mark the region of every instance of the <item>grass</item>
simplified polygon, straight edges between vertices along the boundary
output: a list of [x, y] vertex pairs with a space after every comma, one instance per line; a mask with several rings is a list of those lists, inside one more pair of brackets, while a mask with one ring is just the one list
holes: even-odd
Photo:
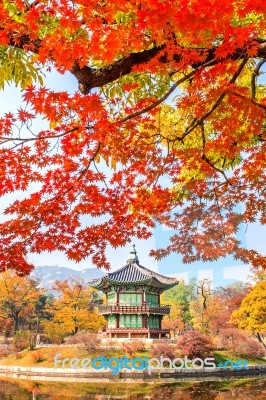
[[251, 365], [262, 364], [266, 364], [266, 360], [259, 358], [261, 359], [255, 358], [257, 359], [252, 359], [247, 357], [237, 356], [227, 351], [217, 351], [213, 353], [216, 360], [216, 364], [219, 364], [220, 362], [224, 362], [227, 360], [231, 360], [234, 362], [241, 359], [241, 360], [245, 359]]
[[[58, 346], [54, 347], [47, 347], [30, 350], [25, 350], [7, 357], [0, 359], [0, 365], [9, 366], [34, 367], [47, 367], [54, 368], [54, 358], [56, 354], [60, 354], [59, 359], [70, 358], [88, 358], [92, 359], [96, 357], [104, 356], [107, 358], [115, 357], [120, 358], [126, 354], [121, 350], [112, 349], [109, 351], [97, 352], [97, 354], [90, 354], [85, 350], [81, 349], [78, 347], [69, 347]], [[216, 351], [214, 354], [216, 365], [227, 360], [231, 360], [234, 362], [240, 359], [246, 359], [250, 365], [261, 364], [266, 364], [266, 359], [252, 359], [245, 357], [236, 356], [227, 351]], [[137, 352], [132, 355], [127, 355], [128, 359], [138, 358], [151, 357], [148, 351], [143, 352]], [[65, 365], [69, 368], [69, 363]]]
[[57, 347], [49, 347], [39, 348], [32, 350], [25, 350], [15, 354], [9, 356], [0, 360], [0, 365], [10, 366], [33, 367], [54, 367], [54, 358], [56, 354], [60, 354], [59, 359], [70, 358], [91, 358], [96, 357], [83, 350], [76, 347], [67, 347], [59, 346]]

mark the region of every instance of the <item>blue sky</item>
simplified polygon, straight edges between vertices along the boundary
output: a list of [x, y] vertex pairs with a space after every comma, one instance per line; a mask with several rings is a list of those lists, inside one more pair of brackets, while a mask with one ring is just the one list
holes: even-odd
[[[151, 269], [158, 270], [162, 273], [174, 274], [184, 270], [196, 271], [200, 266], [206, 269], [211, 268], [213, 264], [208, 263], [204, 263], [204, 267], [200, 264], [188, 264], [184, 266], [179, 256], [174, 254], [158, 264], [153, 258], [149, 257], [149, 250], [166, 245], [169, 235], [169, 231], [164, 230], [163, 227], [158, 227], [155, 232], [155, 235], [148, 240], [133, 240], [135, 244], [141, 264]], [[30, 255], [29, 259], [36, 265], [56, 265], [74, 268], [78, 270], [93, 266], [89, 258], [77, 264], [70, 260], [60, 252], [56, 252], [50, 253], [46, 252], [39, 255], [35, 254]], [[252, 248], [266, 254], [266, 227], [261, 227], [258, 223], [248, 225], [250, 226], [241, 233], [245, 240], [248, 248]], [[21, 91], [13, 86], [6, 86], [6, 89], [0, 93], [0, 116], [9, 111], [14, 112], [21, 106]], [[70, 73], [63, 76], [56, 73], [48, 74], [45, 80], [47, 86], [59, 91], [75, 92], [77, 86], [75, 78]], [[130, 245], [123, 248], [114, 249], [108, 248], [107, 254], [112, 266], [112, 269], [116, 269], [124, 264], [130, 249]], [[2, 211], [16, 198], [13, 195], [0, 198], [0, 217], [3, 221]], [[242, 264], [228, 258], [217, 263], [220, 265], [233, 267]], [[18, 197], [25, 196], [25, 193], [20, 193], [15, 196]]]

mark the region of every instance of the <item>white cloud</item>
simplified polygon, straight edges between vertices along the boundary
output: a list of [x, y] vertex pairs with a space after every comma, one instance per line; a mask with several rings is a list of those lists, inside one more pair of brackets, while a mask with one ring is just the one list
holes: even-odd
[[243, 265], [239, 266], [225, 267], [223, 270], [223, 278], [226, 279], [233, 279], [245, 282], [247, 282], [250, 275], [250, 267], [247, 265]]

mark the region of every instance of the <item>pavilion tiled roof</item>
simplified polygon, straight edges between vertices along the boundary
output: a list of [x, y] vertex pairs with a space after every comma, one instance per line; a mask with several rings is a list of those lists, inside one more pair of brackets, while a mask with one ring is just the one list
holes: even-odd
[[148, 283], [166, 289], [170, 288], [178, 284], [178, 281], [174, 278], [169, 277], [159, 274], [140, 265], [139, 264], [134, 246], [126, 265], [119, 269], [113, 272], [107, 274], [101, 278], [90, 281], [89, 284], [91, 286], [100, 289], [106, 288], [112, 284], [118, 284], [143, 283], [143, 284]]

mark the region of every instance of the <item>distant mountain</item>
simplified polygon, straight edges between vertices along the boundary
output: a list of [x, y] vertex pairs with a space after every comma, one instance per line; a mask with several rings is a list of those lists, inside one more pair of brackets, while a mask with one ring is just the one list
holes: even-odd
[[54, 266], [39, 266], [35, 268], [31, 274], [32, 278], [40, 278], [43, 287], [47, 289], [51, 290], [53, 282], [56, 280], [62, 281], [68, 279], [72, 277], [77, 277], [83, 279], [85, 283], [95, 278], [99, 278], [103, 276], [104, 272], [96, 268], [87, 268], [83, 270], [78, 271], [70, 268], [62, 267], [56, 265]]

